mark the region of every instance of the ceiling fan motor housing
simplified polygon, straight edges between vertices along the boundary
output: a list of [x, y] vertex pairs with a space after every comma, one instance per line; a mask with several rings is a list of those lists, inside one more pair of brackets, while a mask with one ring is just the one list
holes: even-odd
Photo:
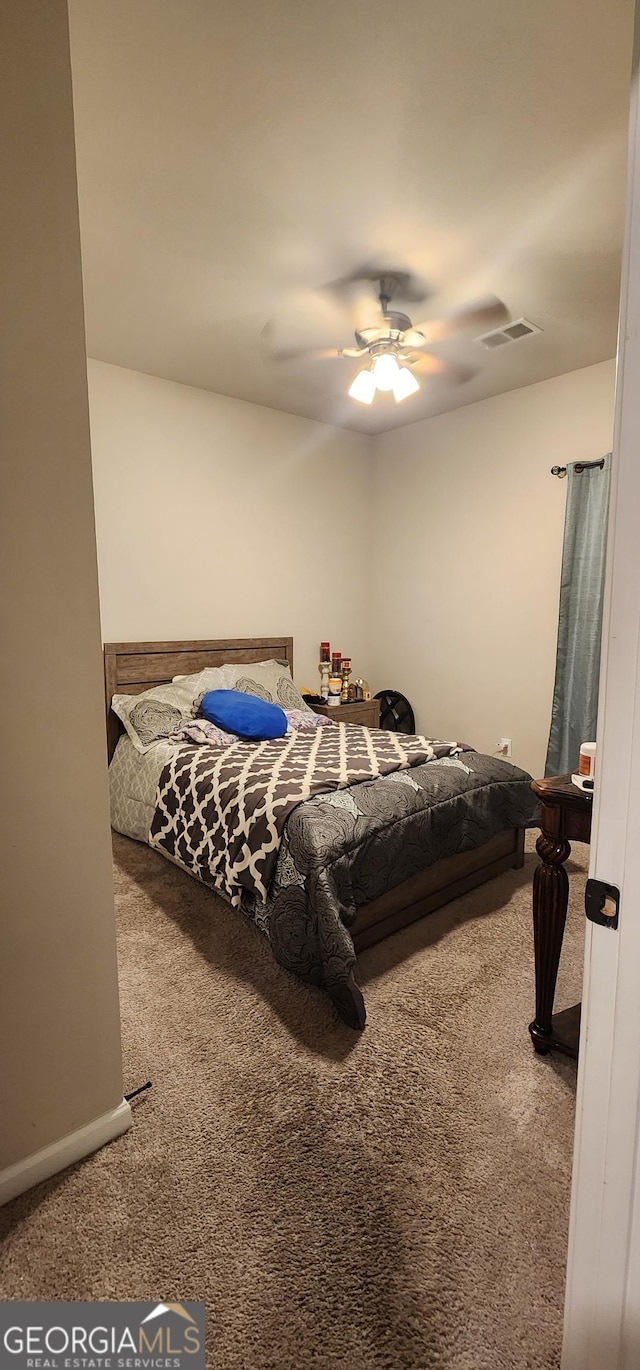
[[364, 328], [355, 332], [356, 342], [360, 348], [371, 348], [375, 345], [396, 346], [401, 346], [404, 333], [410, 330], [412, 326], [410, 318], [402, 313], [390, 311], [385, 313], [383, 317], [384, 322], [380, 326]]

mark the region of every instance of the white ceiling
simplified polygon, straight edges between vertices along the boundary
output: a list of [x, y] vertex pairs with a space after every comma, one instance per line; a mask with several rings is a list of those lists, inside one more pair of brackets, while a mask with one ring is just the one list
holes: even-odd
[[[611, 357], [615, 353], [633, 0], [384, 0], [73, 0], [70, 7], [88, 351], [92, 357], [327, 422], [375, 433]], [[269, 319], [277, 346], [352, 346], [349, 300], [339, 307], [317, 287], [371, 263], [412, 270], [440, 297], [407, 309], [414, 319], [492, 291], [506, 302], [511, 318], [526, 316], [545, 331], [499, 352], [487, 353], [471, 340], [439, 345], [439, 354], [481, 366], [475, 378], [459, 386], [424, 378], [420, 394], [399, 405], [382, 395], [367, 410], [345, 395], [359, 363], [345, 360], [274, 362], [261, 331]]]

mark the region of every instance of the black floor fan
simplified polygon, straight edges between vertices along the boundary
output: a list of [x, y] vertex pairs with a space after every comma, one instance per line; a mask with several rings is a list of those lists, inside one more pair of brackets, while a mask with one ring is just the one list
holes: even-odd
[[408, 700], [400, 692], [392, 690], [384, 690], [379, 692], [374, 696], [380, 703], [380, 710], [379, 727], [383, 730], [415, 734], [415, 719], [413, 710]]

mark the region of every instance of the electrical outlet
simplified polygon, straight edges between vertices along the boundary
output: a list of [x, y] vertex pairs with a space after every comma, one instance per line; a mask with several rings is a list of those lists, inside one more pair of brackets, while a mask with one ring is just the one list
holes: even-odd
[[511, 756], [512, 752], [511, 738], [500, 738], [498, 749], [499, 753], [504, 756]]

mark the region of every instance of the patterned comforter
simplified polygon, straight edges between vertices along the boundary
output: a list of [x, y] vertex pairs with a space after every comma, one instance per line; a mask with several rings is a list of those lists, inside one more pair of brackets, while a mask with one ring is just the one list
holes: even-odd
[[263, 744], [238, 743], [233, 748], [181, 745], [163, 767], [148, 841], [243, 909], [267, 935], [278, 963], [309, 982], [326, 988], [344, 1018], [354, 1026], [364, 1025], [363, 999], [352, 977], [355, 954], [349, 931], [357, 909], [446, 856], [478, 847], [501, 831], [535, 823], [538, 805], [530, 788], [530, 776], [509, 763], [449, 744], [335, 723], [332, 727]]

